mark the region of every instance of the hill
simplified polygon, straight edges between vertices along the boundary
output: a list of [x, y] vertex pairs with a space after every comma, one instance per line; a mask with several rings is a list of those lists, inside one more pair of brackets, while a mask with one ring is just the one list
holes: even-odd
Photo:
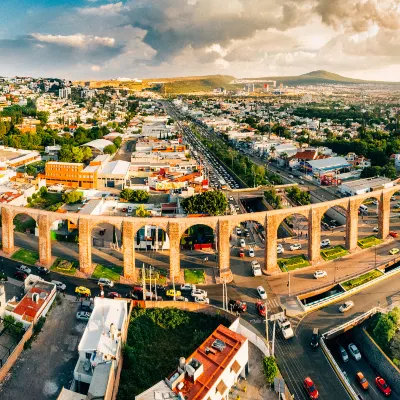
[[304, 74], [296, 76], [278, 76], [270, 77], [254, 78], [252, 79], [267, 80], [275, 80], [278, 86], [281, 82], [282, 84], [291, 86], [300, 85], [331, 84], [333, 83], [340, 84], [399, 84], [398, 82], [394, 82], [372, 81], [350, 78], [342, 76], [341, 75], [322, 70], [317, 70]]

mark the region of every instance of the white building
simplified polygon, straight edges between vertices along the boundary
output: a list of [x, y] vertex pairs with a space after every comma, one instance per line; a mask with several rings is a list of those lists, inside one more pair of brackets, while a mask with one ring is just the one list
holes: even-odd
[[70, 87], [67, 87], [59, 89], [59, 98], [62, 99], [68, 99], [71, 95], [71, 89]]
[[352, 196], [372, 192], [372, 191], [392, 187], [394, 182], [391, 179], [383, 177], [374, 177], [372, 178], [368, 178], [362, 179], [346, 182], [341, 184], [339, 190], [344, 194], [350, 195]]

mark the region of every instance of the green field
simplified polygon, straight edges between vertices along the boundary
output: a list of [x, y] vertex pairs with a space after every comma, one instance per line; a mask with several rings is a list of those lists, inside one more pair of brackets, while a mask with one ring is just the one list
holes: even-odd
[[92, 278], [98, 279], [103, 278], [107, 278], [113, 281], [119, 282], [121, 274], [122, 276], [123, 274], [123, 267], [117, 266], [104, 266], [98, 263], [92, 275]]
[[51, 271], [57, 272], [61, 274], [70, 275], [75, 275], [75, 274], [77, 270], [77, 262], [60, 259], [57, 259], [51, 268]]
[[378, 239], [376, 236], [372, 235], [358, 240], [358, 246], [362, 249], [366, 249], [368, 248], [382, 243], [383, 241], [382, 239]]
[[208, 315], [197, 312], [189, 312], [171, 308], [157, 308], [149, 309], [133, 308], [129, 324], [127, 341], [125, 345], [121, 378], [117, 400], [130, 400], [169, 375], [177, 368], [179, 357], [189, 357], [220, 324], [228, 326], [228, 322], [220, 315]]
[[299, 256], [296, 256], [288, 258], [282, 258], [277, 261], [279, 268], [284, 272], [286, 272], [286, 268], [289, 271], [309, 266], [310, 264], [303, 254]]
[[39, 253], [31, 250], [21, 248], [14, 253], [11, 258], [14, 260], [19, 261], [23, 263], [31, 265], [35, 265], [36, 263], [39, 259]]
[[[157, 284], [164, 285], [167, 283], [167, 271], [163, 269], [159, 268], [155, 268], [152, 270], [151, 277], [151, 283], [150, 280], [150, 271], [147, 267], [145, 270], [145, 277], [146, 283], [150, 283], [154, 284], [155, 280]], [[143, 271], [141, 267], [139, 270], [138, 268], [138, 281], [142, 283], [142, 273]]]
[[348, 251], [343, 247], [339, 245], [327, 249], [325, 250], [321, 250], [320, 254], [325, 261], [335, 260], [334, 259], [342, 257], [348, 254]]
[[349, 290], [356, 287], [375, 279], [383, 274], [382, 272], [377, 270], [373, 270], [360, 276], [353, 279], [347, 281], [341, 284], [342, 286], [345, 290]]
[[206, 279], [205, 278], [205, 273], [203, 269], [185, 269], [184, 271], [184, 275], [185, 283], [196, 284], [201, 284], [205, 283]]

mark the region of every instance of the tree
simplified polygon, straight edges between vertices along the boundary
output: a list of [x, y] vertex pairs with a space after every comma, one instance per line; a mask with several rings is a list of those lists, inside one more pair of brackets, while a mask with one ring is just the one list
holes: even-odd
[[103, 152], [104, 154], [108, 154], [112, 155], [113, 154], [117, 151], [117, 147], [113, 144], [111, 144], [107, 146], [103, 149]]
[[149, 195], [147, 191], [141, 190], [134, 190], [127, 188], [122, 190], [119, 197], [129, 202], [140, 203], [147, 202], [149, 198]]
[[270, 190], [264, 192], [264, 196], [267, 202], [275, 209], [279, 209], [281, 206], [281, 200], [280, 196], [278, 196], [275, 189], [274, 188]]
[[311, 203], [311, 198], [309, 193], [301, 190], [297, 187], [292, 187], [287, 189], [286, 190], [287, 196], [295, 203], [299, 205], [307, 205]]
[[137, 208], [135, 213], [137, 217], [140, 217], [145, 218], [150, 216], [151, 214], [151, 212], [146, 210], [145, 209], [143, 204], [142, 204]]
[[384, 351], [388, 351], [389, 344], [395, 334], [397, 330], [397, 324], [393, 321], [398, 318], [398, 311], [396, 311], [394, 315], [390, 316], [390, 312], [387, 314], [380, 314], [377, 322], [372, 332], [375, 340], [378, 344]]
[[263, 362], [263, 370], [264, 376], [266, 380], [270, 385], [274, 382], [274, 378], [277, 376], [278, 372], [278, 367], [276, 363], [275, 357], [271, 356], [267, 357], [264, 357]]
[[47, 195], [48, 194], [48, 190], [46, 186], [44, 186], [40, 188], [39, 192], [41, 197], [43, 197]]
[[62, 199], [65, 203], [70, 204], [75, 203], [82, 200], [83, 194], [82, 192], [76, 190], [69, 192], [65, 193], [62, 195]]
[[116, 147], [119, 148], [121, 147], [122, 142], [122, 138], [120, 137], [116, 137], [113, 142]]
[[197, 214], [222, 215], [224, 214], [228, 205], [228, 202], [224, 193], [220, 191], [208, 191], [203, 193], [186, 198], [182, 201], [182, 205], [186, 212], [190, 214]]
[[35, 167], [31, 165], [27, 165], [25, 169], [25, 171], [29, 176], [33, 176], [35, 175], [37, 171]]

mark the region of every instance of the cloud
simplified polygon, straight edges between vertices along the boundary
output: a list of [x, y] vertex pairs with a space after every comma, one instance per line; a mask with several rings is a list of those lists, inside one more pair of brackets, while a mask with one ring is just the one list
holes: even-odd
[[[93, 16], [109, 16], [113, 14], [117, 14], [121, 12], [123, 8], [123, 3], [121, 2], [117, 2], [119, 3], [112, 3], [104, 5], [102, 5], [98, 7], [88, 7], [80, 8], [78, 9], [78, 13], [82, 15]], [[94, 0], [90, 0], [88, 1], [92, 1]]]
[[101, 70], [101, 67], [97, 65], [93, 65], [92, 67], [91, 65], [91, 70], [95, 72], [97, 72]]
[[80, 34], [66, 35], [52, 35], [48, 34], [32, 33], [31, 36], [38, 41], [48, 43], [64, 46], [80, 48], [94, 47], [98, 46], [111, 47], [115, 47], [115, 39], [108, 37], [102, 37], [87, 35]]

